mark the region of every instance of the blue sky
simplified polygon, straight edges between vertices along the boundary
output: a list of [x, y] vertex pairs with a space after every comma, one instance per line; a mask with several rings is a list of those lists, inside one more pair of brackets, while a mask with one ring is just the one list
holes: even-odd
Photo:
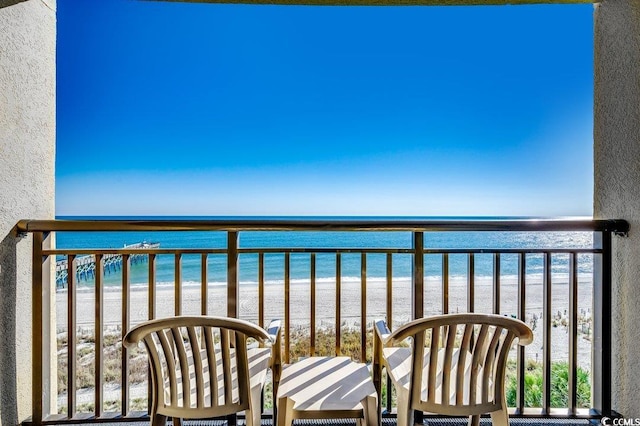
[[593, 5], [460, 7], [299, 7], [195, 4], [115, 0], [104, 1], [58, 0], [56, 211], [58, 215], [246, 215], [567, 216], [592, 214]]

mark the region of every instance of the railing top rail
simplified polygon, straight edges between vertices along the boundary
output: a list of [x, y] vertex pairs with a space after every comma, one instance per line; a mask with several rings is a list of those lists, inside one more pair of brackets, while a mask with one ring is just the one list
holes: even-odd
[[524, 231], [528, 232], [543, 231], [591, 231], [612, 232], [618, 234], [626, 234], [629, 229], [628, 221], [617, 219], [602, 220], [580, 219], [511, 219], [507, 220], [425, 219], [388, 219], [384, 218], [362, 219], [358, 218], [350, 219], [302, 219], [298, 218], [286, 219], [228, 219], [210, 219], [168, 220], [164, 219], [140, 220], [123, 219], [119, 220], [20, 220], [16, 227], [18, 233], [61, 231], [404, 231], [427, 232], [450, 231]]

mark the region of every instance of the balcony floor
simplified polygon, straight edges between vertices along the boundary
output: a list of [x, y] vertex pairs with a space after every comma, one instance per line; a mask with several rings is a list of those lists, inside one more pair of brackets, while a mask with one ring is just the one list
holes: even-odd
[[[510, 418], [510, 426], [581, 426], [598, 425], [601, 423], [594, 419], [574, 418], [568, 419], [546, 418]], [[320, 419], [316, 420], [296, 420], [293, 426], [355, 426], [355, 421], [348, 419], [344, 420], [336, 419]], [[467, 418], [443, 417], [432, 417], [424, 419], [424, 426], [467, 426]], [[183, 426], [222, 426], [226, 425], [226, 421], [222, 420], [187, 420], [183, 422]], [[115, 422], [103, 422], [97, 423], [88, 421], [76, 423], [98, 424], [101, 426], [149, 426], [149, 421]], [[384, 418], [382, 422], [382, 426], [396, 426], [396, 418]], [[489, 417], [480, 419], [480, 426], [491, 426], [491, 421]], [[272, 421], [268, 419], [263, 419], [261, 426], [272, 426]], [[238, 426], [245, 426], [244, 422], [240, 420]], [[167, 422], [168, 426], [171, 426], [171, 422]]]

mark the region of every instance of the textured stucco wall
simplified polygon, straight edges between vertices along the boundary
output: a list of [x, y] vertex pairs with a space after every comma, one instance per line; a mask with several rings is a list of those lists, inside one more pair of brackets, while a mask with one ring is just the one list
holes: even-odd
[[54, 218], [55, 98], [55, 73], [56, 27], [55, 0], [30, 0], [25, 2], [4, 2], [0, 12], [0, 314], [0, 377], [0, 425], [14, 425], [31, 414], [31, 275], [31, 238], [17, 239], [12, 229], [20, 218]]
[[606, 0], [595, 8], [595, 118], [594, 126], [595, 160], [594, 213], [597, 218], [622, 218], [630, 221], [631, 229], [629, 238], [614, 238], [613, 323], [613, 377], [612, 408], [627, 417], [640, 418], [640, 351], [637, 346], [640, 341], [640, 247], [640, 0]]

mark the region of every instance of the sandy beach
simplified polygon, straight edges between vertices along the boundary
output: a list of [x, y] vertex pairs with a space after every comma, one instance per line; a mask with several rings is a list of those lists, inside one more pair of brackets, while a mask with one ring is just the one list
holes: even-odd
[[[566, 281], [559, 279], [552, 284], [552, 314], [558, 326], [552, 328], [552, 359], [566, 361], [568, 352], [568, 330], [562, 323], [568, 309], [569, 288]], [[542, 323], [543, 289], [541, 279], [528, 279], [526, 290], [526, 321], [534, 330], [535, 341], [527, 348], [527, 358], [542, 359]], [[586, 338], [590, 321], [591, 299], [591, 281], [584, 280], [579, 283], [579, 312], [582, 317], [579, 327], [579, 364], [589, 369], [591, 342]], [[320, 328], [333, 328], [335, 324], [336, 302], [336, 283], [324, 281], [316, 284], [316, 325]], [[292, 327], [310, 327], [310, 286], [308, 282], [296, 282], [290, 284], [290, 323]], [[346, 281], [341, 284], [341, 306], [340, 313], [342, 326], [359, 327], [362, 295], [359, 282]], [[398, 279], [393, 282], [392, 311], [392, 323], [396, 326], [409, 320], [411, 309], [411, 292], [409, 279]], [[120, 330], [122, 313], [122, 289], [110, 286], [103, 293], [103, 318], [106, 332]], [[386, 317], [386, 285], [383, 279], [372, 279], [367, 282], [367, 322]], [[95, 305], [95, 293], [88, 288], [77, 291], [77, 324], [80, 331], [89, 333], [94, 329]], [[272, 319], [284, 319], [284, 286], [280, 284], [265, 285], [265, 321]], [[241, 318], [254, 322], [258, 321], [258, 290], [256, 285], [240, 285], [239, 310]], [[130, 292], [130, 324], [133, 325], [148, 319], [148, 289], [143, 286], [133, 286]], [[440, 280], [426, 279], [425, 284], [425, 316], [442, 313], [442, 293]], [[449, 300], [449, 312], [467, 312], [467, 285], [464, 279], [452, 279], [450, 283]], [[158, 286], [156, 293], [156, 317], [173, 316], [175, 311], [175, 288], [168, 286]], [[489, 279], [475, 281], [474, 312], [492, 312], [492, 286]], [[199, 286], [185, 285], [181, 288], [182, 314], [200, 315], [201, 294]], [[514, 316], [517, 312], [517, 286], [514, 279], [505, 279], [501, 286], [501, 313]], [[208, 291], [208, 314], [225, 316], [227, 307], [225, 286], [210, 285]], [[66, 332], [67, 292], [57, 292], [57, 332]]]

